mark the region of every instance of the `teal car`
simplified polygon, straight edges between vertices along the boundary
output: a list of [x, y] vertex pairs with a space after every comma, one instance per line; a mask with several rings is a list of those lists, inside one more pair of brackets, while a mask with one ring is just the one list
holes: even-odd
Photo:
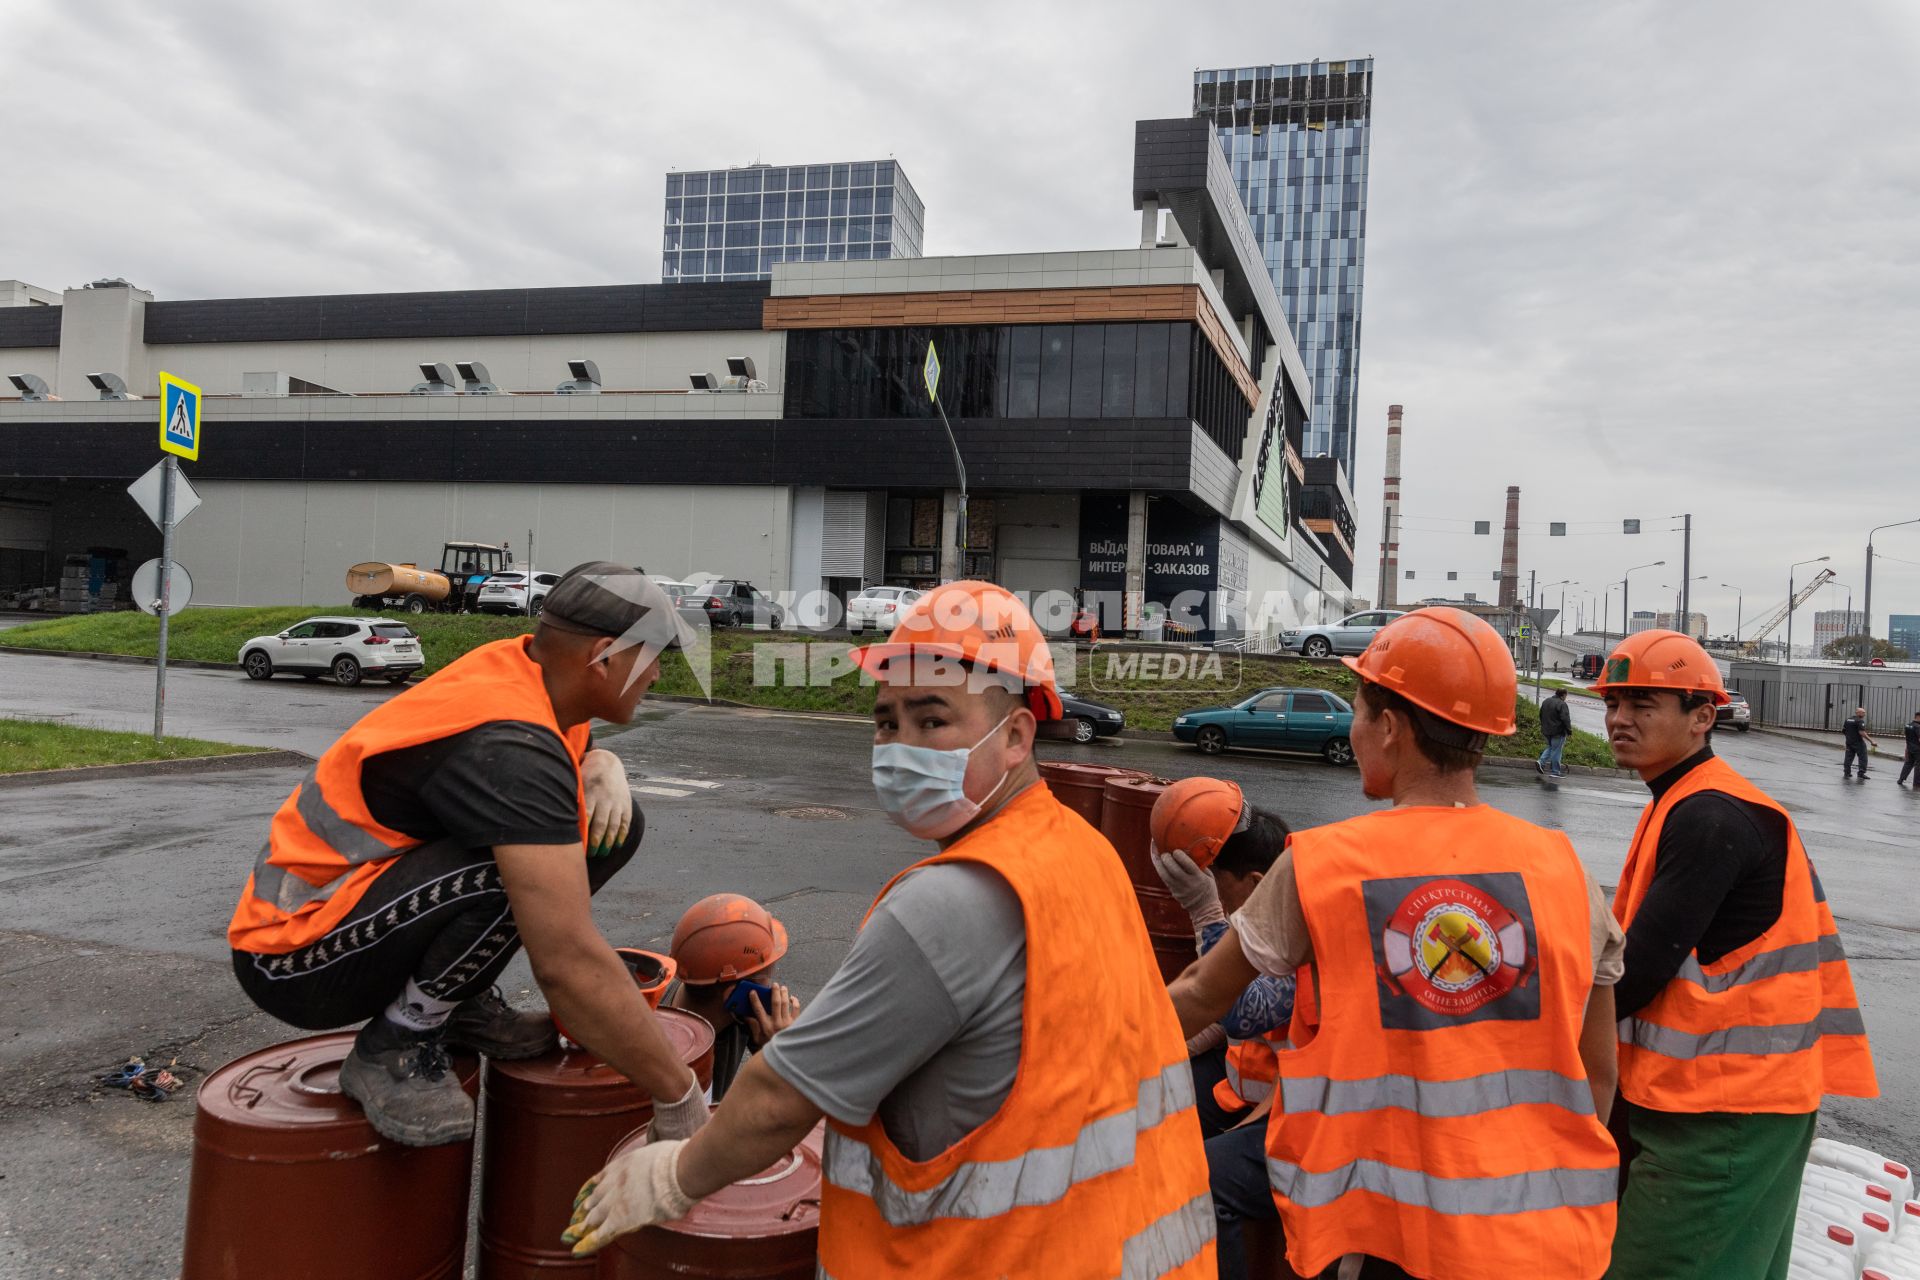
[[1285, 687], [1272, 687], [1259, 690], [1233, 706], [1204, 708], [1180, 714], [1173, 723], [1172, 732], [1177, 740], [1195, 745], [1203, 754], [1217, 754], [1229, 748], [1247, 747], [1319, 754], [1331, 764], [1346, 766], [1355, 761], [1351, 740], [1353, 709], [1343, 698], [1327, 690]]

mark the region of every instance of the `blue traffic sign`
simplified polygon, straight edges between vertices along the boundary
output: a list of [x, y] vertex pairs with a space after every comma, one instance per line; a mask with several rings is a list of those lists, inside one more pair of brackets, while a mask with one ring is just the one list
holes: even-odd
[[160, 445], [163, 451], [197, 461], [201, 439], [202, 389], [163, 371], [159, 376], [161, 394]]

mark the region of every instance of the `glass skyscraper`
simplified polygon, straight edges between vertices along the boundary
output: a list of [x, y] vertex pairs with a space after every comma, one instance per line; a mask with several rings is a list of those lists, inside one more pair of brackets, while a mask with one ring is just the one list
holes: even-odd
[[662, 277], [665, 282], [767, 279], [775, 263], [786, 261], [837, 261], [921, 256], [925, 208], [895, 161], [785, 166], [756, 165], [734, 169], [668, 173], [666, 183]]
[[1214, 124], [1314, 388], [1304, 453], [1336, 457], [1350, 478], [1354, 467], [1356, 397], [1360, 339], [1373, 59], [1201, 70], [1194, 77], [1194, 112]]

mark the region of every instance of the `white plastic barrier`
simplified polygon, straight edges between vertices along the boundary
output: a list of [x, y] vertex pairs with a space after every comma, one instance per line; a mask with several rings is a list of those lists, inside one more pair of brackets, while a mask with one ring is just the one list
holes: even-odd
[[1864, 1180], [1878, 1183], [1889, 1191], [1896, 1202], [1902, 1203], [1915, 1197], [1912, 1173], [1907, 1166], [1866, 1149], [1825, 1138], [1815, 1138], [1809, 1156], [1809, 1164], [1847, 1172]]

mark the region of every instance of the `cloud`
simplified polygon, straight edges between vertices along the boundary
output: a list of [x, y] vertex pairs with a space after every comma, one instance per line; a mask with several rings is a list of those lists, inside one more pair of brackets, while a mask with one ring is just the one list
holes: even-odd
[[[1920, 15], [1897, 0], [1817, 8], [1776, 0], [1564, 5], [1356, 3], [1274, 9], [1270, 3], [981, 3], [961, 11], [810, 3], [664, 7], [603, 3], [336, 3], [298, 8], [218, 0], [16, 0], [0, 12], [0, 45], [17, 51], [0, 86], [9, 142], [0, 272], [54, 288], [121, 274], [165, 297], [571, 284], [658, 279], [663, 177], [668, 168], [897, 156], [926, 203], [929, 253], [1121, 247], [1138, 236], [1129, 197], [1133, 120], [1187, 112], [1193, 68], [1372, 53], [1377, 60], [1360, 406], [1361, 592], [1371, 594], [1386, 404], [1407, 405], [1405, 506], [1411, 517], [1500, 520], [1505, 485], [1521, 484], [1527, 521], [1645, 519], [1646, 535], [1525, 540], [1522, 566], [1596, 585], [1645, 560], [1680, 558], [1666, 515], [1696, 514], [1695, 560], [1716, 630], [1731, 620], [1730, 582], [1782, 598], [1789, 561], [1832, 553], [1854, 581], [1867, 527], [1920, 513], [1914, 488], [1920, 160], [1911, 79]], [[1406, 564], [1491, 579], [1499, 542], [1421, 532], [1409, 524]], [[1920, 568], [1884, 564], [1875, 610], [1920, 611]]]

